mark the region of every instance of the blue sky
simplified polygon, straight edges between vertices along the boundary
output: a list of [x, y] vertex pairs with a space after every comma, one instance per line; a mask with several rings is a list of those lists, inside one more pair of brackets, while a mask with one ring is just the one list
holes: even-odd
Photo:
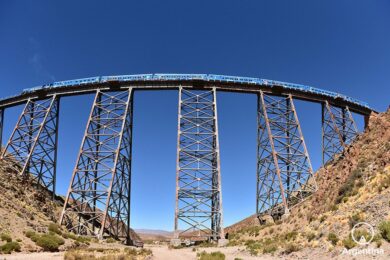
[[[386, 0], [364, 1], [200, 1], [0, 1], [0, 89], [2, 97], [19, 93], [23, 89], [55, 81], [102, 75], [149, 73], [207, 73], [258, 77], [305, 84], [342, 93], [365, 101], [381, 112], [389, 106], [390, 81], [390, 2]], [[138, 228], [172, 229], [174, 212], [177, 115], [177, 91], [139, 92], [135, 94], [133, 163], [132, 226]], [[218, 93], [222, 178], [225, 224], [229, 225], [255, 212], [256, 126], [256, 97], [245, 94]], [[92, 101], [91, 95], [63, 99], [61, 106], [58, 190], [61, 194], [66, 192]], [[297, 101], [296, 105], [314, 168], [320, 166], [320, 106]], [[6, 111], [6, 123], [3, 142], [8, 138], [22, 107], [17, 107]]]

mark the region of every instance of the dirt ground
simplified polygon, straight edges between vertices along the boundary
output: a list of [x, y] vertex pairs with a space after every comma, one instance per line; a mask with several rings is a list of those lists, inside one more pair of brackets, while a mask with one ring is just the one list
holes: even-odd
[[11, 255], [0, 255], [0, 260], [27, 260], [25, 259], [32, 260], [58, 260], [63, 259], [64, 252], [57, 252], [53, 253], [47, 252], [43, 252], [39, 253], [14, 253]]
[[198, 252], [206, 251], [207, 252], [214, 252], [219, 251], [225, 254], [227, 260], [234, 260], [235, 258], [239, 258], [247, 260], [262, 259], [274, 259], [270, 256], [258, 257], [250, 256], [248, 252], [244, 251], [244, 247], [232, 247], [216, 248], [212, 247], [208, 248], [199, 248], [195, 251], [193, 251], [193, 248], [171, 249], [164, 245], [158, 246], [149, 246], [145, 247], [153, 250], [153, 257], [150, 259], [157, 260], [170, 260], [174, 259], [193, 260], [197, 259], [196, 256]]
[[[313, 249], [306, 249], [287, 255], [268, 255], [251, 256], [248, 252], [244, 250], [244, 247], [227, 247], [219, 248], [215, 247], [203, 248], [198, 248], [193, 252], [193, 248], [169, 249], [167, 245], [146, 245], [145, 248], [152, 250], [153, 254], [154, 255], [146, 259], [151, 260], [197, 260], [196, 254], [203, 251], [210, 252], [214, 252], [219, 251], [225, 254], [227, 260], [233, 260], [237, 258], [245, 260], [253, 260], [257, 259], [266, 260], [284, 259], [288, 260], [297, 259], [311, 259], [320, 260], [337, 259], [341, 260], [348, 259], [361, 260], [372, 259], [381, 260], [390, 259], [390, 248], [386, 247], [384, 250], [383, 254], [377, 255], [366, 255], [362, 254], [352, 255], [346, 255], [340, 250], [335, 250], [331, 252], [325, 251], [321, 248]], [[9, 255], [0, 255], [0, 260], [6, 259], [13, 260], [23, 260], [27, 259], [32, 260], [58, 260], [63, 259], [64, 252], [50, 253], [45, 253], [20, 253]]]
[[[144, 247], [153, 250], [153, 256], [146, 259], [151, 260], [197, 260], [196, 254], [203, 251], [210, 252], [220, 251], [226, 255], [226, 260], [234, 260], [235, 258], [239, 258], [247, 260], [262, 259], [275, 259], [270, 256], [264, 256], [258, 257], [250, 256], [248, 252], [244, 252], [242, 247], [211, 248], [199, 248], [194, 252], [192, 248], [174, 249], [170, 249], [165, 245], [148, 245]], [[58, 252], [56, 253], [18, 253], [10, 255], [0, 255], [0, 260], [6, 259], [9, 260], [23, 260], [27, 259], [32, 260], [58, 260], [63, 259], [64, 252]]]

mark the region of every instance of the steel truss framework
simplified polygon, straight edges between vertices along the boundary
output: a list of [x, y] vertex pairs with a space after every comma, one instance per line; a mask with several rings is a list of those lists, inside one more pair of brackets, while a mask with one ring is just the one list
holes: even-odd
[[257, 215], [267, 213], [277, 217], [289, 212], [291, 207], [302, 201], [318, 189], [314, 178], [311, 164], [302, 133], [297, 115], [291, 95], [284, 97], [269, 96], [260, 91], [258, 98], [258, 133], [257, 166]]
[[34, 100], [30, 99], [26, 104], [22, 113], [2, 154], [2, 158], [7, 158], [15, 160], [20, 165], [20, 173], [28, 177], [32, 177], [35, 182], [53, 192], [53, 197], [55, 194], [56, 170], [57, 151], [59, 108], [59, 99], [53, 96], [43, 100]]
[[339, 107], [331, 106], [327, 101], [322, 104], [322, 160], [324, 164], [331, 159], [337, 154], [341, 153], [358, 135], [358, 130], [354, 120], [350, 111], [348, 107]]
[[216, 89], [208, 90], [192, 90], [181, 88], [179, 90], [178, 132], [177, 155], [176, 186], [175, 237], [196, 237], [202, 239], [209, 239], [216, 240], [224, 237], [221, 186], [220, 163], [217, 117], [216, 96]]
[[81, 235], [95, 236], [99, 238], [106, 236], [111, 236], [117, 239], [125, 239], [127, 243], [131, 243], [130, 228], [130, 194], [132, 141], [133, 93], [131, 88], [122, 91], [108, 92], [97, 91], [76, 164], [62, 214], [60, 223], [66, 225], [69, 230]]

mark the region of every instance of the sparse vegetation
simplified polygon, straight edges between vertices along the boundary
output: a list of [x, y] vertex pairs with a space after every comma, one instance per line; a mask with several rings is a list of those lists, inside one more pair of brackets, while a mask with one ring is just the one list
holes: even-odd
[[294, 231], [290, 231], [292, 232], [289, 232], [285, 234], [284, 235], [284, 239], [288, 241], [295, 240], [298, 234], [298, 232]]
[[74, 239], [78, 242], [83, 243], [88, 245], [91, 240], [91, 238], [86, 236], [76, 236], [76, 239]]
[[307, 212], [307, 218], [308, 222], [313, 222], [316, 218], [313, 213], [309, 212], [308, 214]]
[[379, 224], [379, 229], [380, 233], [383, 238], [384, 239], [389, 242], [390, 242], [390, 221], [384, 221]]
[[382, 179], [378, 185], [378, 189], [377, 187], [379, 193], [386, 189], [390, 187], [390, 175], [385, 175]]
[[38, 234], [33, 231], [30, 230], [25, 232], [26, 237], [28, 237], [45, 251], [48, 251], [53, 252], [58, 251], [60, 245], [62, 245], [66, 242], [54, 232], [50, 232], [46, 234], [41, 234], [43, 235]]
[[262, 246], [260, 242], [259, 241], [251, 240], [247, 240], [245, 243], [247, 249], [250, 253], [252, 255], [257, 255], [258, 253], [258, 252]]
[[8, 234], [2, 233], [0, 237], [2, 241], [11, 242], [12, 242], [12, 239], [10, 235]]
[[273, 253], [278, 249], [277, 245], [273, 244], [268, 244], [270, 245], [265, 245], [262, 252], [265, 254], [269, 253]]
[[48, 227], [48, 230], [51, 232], [53, 232], [59, 235], [62, 235], [62, 231], [60, 229], [59, 225], [54, 223], [50, 223]]
[[113, 238], [110, 237], [106, 239], [106, 242], [109, 243], [114, 243], [117, 241]]
[[338, 196], [336, 199], [336, 204], [338, 204], [344, 201], [344, 202], [348, 199], [343, 199], [357, 194], [357, 188], [362, 184], [358, 184], [360, 179], [363, 175], [361, 169], [362, 168], [358, 168], [354, 170], [353, 170], [346, 182], [341, 186], [338, 192]]
[[42, 248], [43, 248], [44, 251], [52, 251], [50, 252], [58, 251], [59, 245], [56, 241], [52, 240], [48, 237], [40, 237], [36, 242], [36, 244]]
[[347, 249], [351, 249], [355, 247], [356, 245], [356, 243], [352, 240], [351, 236], [348, 236], [347, 238], [342, 241], [343, 242], [343, 246]]
[[288, 243], [290, 244], [287, 244], [283, 252], [286, 254], [291, 254], [289, 253], [295, 252], [300, 250], [300, 248], [297, 244], [293, 243]]
[[20, 244], [17, 242], [10, 242], [12, 241], [8, 242], [0, 247], [0, 251], [5, 254], [9, 254], [14, 251], [17, 252], [19, 252], [21, 248]]
[[69, 232], [62, 232], [62, 237], [66, 239], [70, 239], [75, 240], [75, 245], [80, 245], [81, 243], [84, 244], [89, 245], [91, 240], [91, 238], [86, 236], [80, 236], [73, 234], [75, 233]]
[[133, 248], [125, 248], [123, 251], [118, 249], [93, 248], [86, 248], [84, 249], [79, 249], [67, 251], [64, 256], [64, 260], [120, 260], [125, 260], [144, 259], [148, 256], [152, 255], [152, 251], [148, 249], [142, 249], [138, 250]]
[[367, 241], [371, 239], [371, 234], [365, 229], [356, 229], [354, 235], [356, 239], [361, 239], [359, 238], [365, 237], [363, 238]]
[[349, 224], [350, 228], [352, 228], [358, 223], [364, 221], [364, 219], [361, 213], [356, 213], [352, 215], [349, 219]]
[[329, 233], [327, 238], [329, 242], [330, 241], [333, 245], [336, 245], [339, 240], [339, 239], [335, 233]]
[[30, 230], [26, 232], [26, 237], [30, 238], [33, 242], [37, 242], [38, 238], [39, 240], [40, 235], [33, 231]]
[[311, 232], [307, 234], [306, 237], [308, 241], [309, 242], [313, 240], [316, 236], [315, 237], [315, 233]]
[[222, 253], [218, 251], [216, 252], [208, 253], [204, 251], [202, 252], [197, 254], [198, 259], [201, 260], [225, 260], [225, 255]]
[[197, 246], [205, 248], [215, 246], [215, 243], [213, 243], [209, 241], [203, 241]]

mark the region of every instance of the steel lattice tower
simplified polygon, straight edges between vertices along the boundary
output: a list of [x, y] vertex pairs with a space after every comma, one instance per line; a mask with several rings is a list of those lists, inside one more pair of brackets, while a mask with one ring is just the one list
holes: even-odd
[[267, 95], [261, 91], [258, 96], [258, 147], [257, 151], [258, 155], [257, 176], [257, 215], [267, 212], [273, 216], [280, 216], [288, 212], [291, 207], [302, 201], [318, 189], [314, 178], [311, 164], [302, 133], [297, 115], [291, 95], [284, 97], [279, 97]]
[[41, 100], [35, 100], [29, 99], [22, 113], [2, 154], [2, 158], [8, 158], [16, 161], [20, 167], [20, 173], [28, 177], [32, 177], [35, 182], [53, 192], [53, 197], [55, 194], [56, 169], [57, 149], [59, 109], [59, 100], [56, 96]]
[[221, 186], [220, 163], [218, 136], [217, 114], [216, 99], [216, 91], [214, 87], [212, 90], [190, 90], [180, 87], [179, 92], [178, 132], [176, 187], [175, 237], [183, 236], [205, 238], [216, 240], [224, 237]]
[[322, 160], [324, 165], [328, 160], [333, 158], [337, 154], [342, 153], [345, 148], [356, 138], [358, 134], [358, 130], [351, 113], [348, 107], [339, 107], [331, 106], [327, 101], [322, 104]]
[[117, 239], [126, 239], [127, 243], [131, 243], [130, 230], [130, 201], [132, 126], [133, 93], [131, 88], [122, 91], [108, 92], [97, 91], [78, 157], [66, 199], [60, 222], [66, 225], [69, 230], [81, 235], [90, 235], [98, 237], [111, 236]]

